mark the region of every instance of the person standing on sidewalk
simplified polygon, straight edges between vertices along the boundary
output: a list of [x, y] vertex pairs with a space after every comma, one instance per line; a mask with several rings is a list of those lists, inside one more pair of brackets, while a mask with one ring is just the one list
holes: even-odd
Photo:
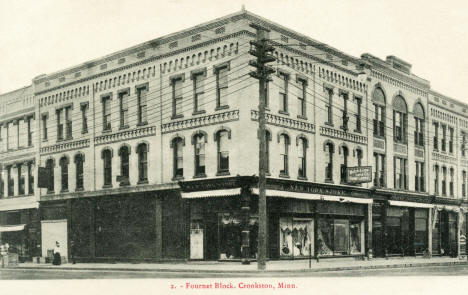
[[58, 241], [56, 241], [56, 245], [54, 249], [53, 265], [61, 265], [61, 258], [60, 249], [60, 245]]

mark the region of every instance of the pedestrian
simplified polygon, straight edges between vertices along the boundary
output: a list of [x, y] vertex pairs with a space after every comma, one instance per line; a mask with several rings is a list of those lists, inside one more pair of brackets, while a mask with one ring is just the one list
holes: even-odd
[[76, 246], [74, 240], [71, 240], [70, 243], [70, 251], [71, 249], [70, 253], [72, 264], [76, 264], [75, 254], [76, 252]]
[[53, 257], [53, 265], [61, 265], [61, 258], [60, 249], [60, 245], [58, 241], [56, 241], [56, 245], [53, 251], [54, 256]]

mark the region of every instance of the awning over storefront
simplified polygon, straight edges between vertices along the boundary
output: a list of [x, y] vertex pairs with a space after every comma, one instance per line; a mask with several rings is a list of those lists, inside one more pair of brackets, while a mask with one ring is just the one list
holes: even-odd
[[25, 226], [25, 224], [21, 224], [19, 225], [6, 225], [0, 226], [0, 232], [9, 232], [20, 231], [24, 230]]
[[186, 199], [201, 198], [218, 197], [222, 197], [235, 196], [240, 195], [242, 189], [238, 188], [233, 188], [231, 189], [226, 189], [216, 190], [204, 191], [186, 192], [182, 192], [181, 194], [182, 198]]
[[[266, 189], [266, 197], [277, 197], [292, 198], [310, 200], [337, 201], [335, 202], [352, 203], [369, 204], [374, 203], [372, 199], [357, 198], [328, 195], [314, 194], [295, 192]], [[259, 188], [253, 188], [253, 194], [258, 195], [259, 193]]]
[[36, 209], [39, 207], [39, 203], [30, 197], [23, 197], [21, 198], [5, 198], [1, 200], [0, 201], [0, 211], [18, 210], [27, 209]]
[[444, 210], [447, 211], [458, 212], [460, 211], [460, 207], [451, 205], [436, 205], [435, 208], [440, 211]]
[[411, 202], [401, 201], [389, 200], [389, 204], [392, 206], [406, 207], [423, 208], [432, 208], [435, 206], [432, 204], [421, 203]]

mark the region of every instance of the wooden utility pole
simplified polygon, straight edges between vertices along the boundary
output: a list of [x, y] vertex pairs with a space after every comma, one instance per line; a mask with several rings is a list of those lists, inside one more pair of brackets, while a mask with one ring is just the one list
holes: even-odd
[[272, 79], [268, 76], [276, 71], [265, 64], [276, 60], [271, 54], [274, 48], [268, 44], [268, 36], [269, 30], [260, 26], [255, 24], [249, 25], [257, 30], [257, 40], [249, 43], [256, 49], [252, 49], [248, 52], [258, 59], [249, 61], [249, 64], [257, 69], [249, 74], [259, 80], [259, 115], [258, 119], [259, 123], [259, 180], [258, 184], [259, 190], [259, 202], [258, 206], [259, 214], [258, 251], [257, 260], [258, 270], [265, 270], [266, 268], [268, 238], [267, 229], [267, 221], [268, 217], [267, 213], [266, 190], [266, 145], [265, 122], [266, 82]]

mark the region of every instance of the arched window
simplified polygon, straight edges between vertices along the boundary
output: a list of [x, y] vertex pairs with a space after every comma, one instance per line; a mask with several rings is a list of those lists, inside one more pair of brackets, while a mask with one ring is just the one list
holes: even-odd
[[205, 148], [206, 138], [204, 134], [200, 133], [199, 133], [194, 136], [193, 140], [194, 146], [195, 151], [194, 149], [195, 158], [194, 156], [195, 166], [195, 176], [204, 176], [206, 175], [205, 164]]
[[183, 139], [179, 137], [175, 137], [172, 142], [173, 152], [173, 177], [175, 178], [179, 178], [183, 177]]
[[425, 120], [424, 111], [422, 105], [418, 102], [415, 106], [413, 111], [415, 122], [414, 141], [415, 145], [422, 146], [424, 146], [424, 124]]
[[304, 138], [299, 138], [298, 141], [298, 165], [299, 163], [298, 170], [298, 177], [301, 178], [305, 178], [306, 176], [306, 156], [307, 144], [307, 140]]
[[281, 134], [279, 139], [280, 149], [280, 154], [282, 166], [280, 171], [280, 175], [287, 176], [289, 172], [288, 168], [289, 144], [289, 139], [288, 135], [284, 134]]
[[48, 159], [46, 162], [47, 175], [48, 181], [47, 193], [53, 193], [54, 191], [54, 160], [52, 159]]
[[147, 166], [148, 162], [147, 161], [147, 157], [148, 147], [146, 143], [142, 143], [138, 145], [137, 149], [138, 157], [138, 161], [139, 183], [145, 183], [148, 181]]
[[83, 190], [84, 186], [83, 167], [84, 158], [82, 154], [78, 154], [75, 156], [76, 176], [76, 190]]
[[325, 160], [325, 181], [330, 182], [334, 181], [333, 180], [333, 161], [334, 147], [333, 143], [329, 142], [325, 144], [325, 151], [326, 155]]
[[217, 144], [218, 166], [218, 173], [224, 173], [229, 172], [229, 150], [228, 146], [229, 132], [226, 130], [222, 130], [217, 133]]
[[385, 136], [385, 106], [386, 104], [385, 95], [382, 89], [378, 87], [374, 90], [374, 91], [372, 95], [372, 101], [374, 105], [374, 109], [375, 113], [373, 123], [373, 132], [374, 136], [378, 136], [383, 137]]
[[102, 151], [102, 155], [104, 172], [104, 186], [112, 186], [112, 152], [110, 149], [106, 149]]
[[393, 101], [393, 119], [394, 141], [400, 143], [407, 143], [407, 110], [406, 103], [401, 95], [397, 95]]
[[61, 169], [61, 191], [68, 191], [68, 162], [69, 164], [68, 158], [64, 157], [62, 157], [59, 162]]
[[120, 184], [121, 186], [128, 185], [130, 184], [129, 179], [129, 158], [130, 152], [129, 147], [124, 145], [119, 149], [120, 163]]
[[348, 161], [349, 151], [348, 147], [344, 146], [341, 147], [342, 151], [342, 163], [340, 167], [340, 181], [341, 183], [345, 183], [347, 181], [346, 178], [346, 172]]

